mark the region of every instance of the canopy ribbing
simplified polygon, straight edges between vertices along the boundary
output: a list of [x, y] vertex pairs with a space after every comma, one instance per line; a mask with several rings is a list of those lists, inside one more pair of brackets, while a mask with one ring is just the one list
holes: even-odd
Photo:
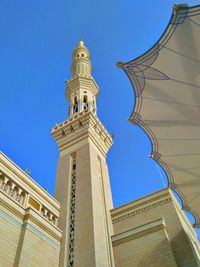
[[178, 193], [182, 201], [182, 208], [192, 214], [195, 219], [195, 227], [200, 227], [200, 5], [193, 7], [181, 7], [176, 9], [172, 15], [169, 23], [164, 33], [158, 42], [148, 51], [143, 55], [129, 62], [121, 64], [122, 69], [126, 72], [133, 86], [135, 94], [135, 102], [133, 111], [130, 117], [131, 122], [140, 126], [148, 135], [152, 144], [152, 152], [151, 157], [161, 165], [167, 174], [169, 187]]

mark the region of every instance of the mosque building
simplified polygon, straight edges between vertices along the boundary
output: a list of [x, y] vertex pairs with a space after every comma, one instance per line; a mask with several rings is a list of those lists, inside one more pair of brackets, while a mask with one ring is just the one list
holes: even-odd
[[113, 143], [112, 137], [98, 118], [96, 98], [100, 89], [92, 76], [92, 67], [89, 51], [81, 39], [73, 52], [71, 71], [71, 77], [66, 83], [66, 97], [69, 102], [69, 116], [67, 120], [55, 126], [52, 130], [51, 134], [58, 146], [59, 154], [55, 186], [55, 196], [53, 197], [5, 155], [0, 152], [0, 228], [1, 232], [0, 247], [0, 266], [5, 267], [17, 266], [22, 267], [187, 267], [200, 267], [200, 248], [196, 233], [181, 208], [169, 187], [118, 207], [113, 208], [108, 168], [106, 162], [106, 156]]

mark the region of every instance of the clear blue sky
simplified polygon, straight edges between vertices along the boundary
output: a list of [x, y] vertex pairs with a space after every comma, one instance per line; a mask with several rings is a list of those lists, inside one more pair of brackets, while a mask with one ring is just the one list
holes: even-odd
[[114, 205], [117, 206], [147, 194], [163, 188], [163, 183], [155, 162], [149, 158], [150, 150], [150, 142], [144, 132], [136, 126], [132, 126], [127, 120], [132, 110], [134, 97], [131, 85], [124, 72], [115, 66], [116, 61], [128, 61], [140, 55], [152, 46], [162, 34], [167, 25], [171, 15], [173, 4], [184, 2], [190, 5], [198, 5], [200, 1], [193, 1], [127, 0], [103, 0], [99, 1], [89, 0], [82, 1], [78, 0], [19, 0], [0, 0], [0, 70], [1, 76], [0, 103], [0, 149], [24, 170], [28, 167], [31, 171], [31, 176], [43, 187], [48, 188], [50, 193], [53, 194], [58, 154], [58, 147], [50, 135], [51, 128], [57, 123], [67, 119], [68, 104], [64, 96], [65, 88], [64, 80], [70, 78], [71, 53], [81, 36], [90, 50], [93, 66], [93, 75], [100, 88], [100, 94], [98, 100], [98, 115], [109, 132], [115, 135], [114, 145], [109, 153], [107, 160], [109, 168]]

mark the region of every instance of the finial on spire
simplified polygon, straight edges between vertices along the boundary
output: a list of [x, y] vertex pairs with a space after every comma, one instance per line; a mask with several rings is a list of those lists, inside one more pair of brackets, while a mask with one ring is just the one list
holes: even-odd
[[84, 47], [84, 43], [82, 38], [80, 38], [78, 45], [78, 47]]

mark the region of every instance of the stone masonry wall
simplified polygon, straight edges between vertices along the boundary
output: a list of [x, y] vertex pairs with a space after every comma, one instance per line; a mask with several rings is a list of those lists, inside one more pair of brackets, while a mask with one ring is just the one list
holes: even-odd
[[[126, 210], [126, 205], [125, 205], [111, 211], [113, 221], [114, 233], [115, 235], [129, 230], [133, 228], [138, 227], [143, 224], [152, 222], [152, 221], [160, 219], [161, 217], [165, 219], [166, 223], [166, 228], [170, 243], [176, 262], [178, 266], [196, 267], [197, 265], [193, 251], [189, 243], [188, 238], [181, 222], [180, 216], [178, 216], [177, 209], [175, 208], [174, 201], [168, 189], [164, 190], [156, 193], [145, 197], [138, 201], [133, 202], [127, 204], [128, 210], [123, 214], [117, 215], [116, 213], [122, 209]], [[152, 241], [151, 247], [156, 249], [158, 244]], [[133, 255], [135, 255], [135, 251], [133, 248]], [[146, 248], [146, 244], [144, 242], [144, 248]], [[115, 248], [115, 255], [117, 253]], [[132, 208], [128, 207], [132, 205]], [[141, 250], [141, 256], [143, 253]], [[136, 242], [134, 248], [137, 244]], [[119, 251], [119, 249], [116, 250]]]

